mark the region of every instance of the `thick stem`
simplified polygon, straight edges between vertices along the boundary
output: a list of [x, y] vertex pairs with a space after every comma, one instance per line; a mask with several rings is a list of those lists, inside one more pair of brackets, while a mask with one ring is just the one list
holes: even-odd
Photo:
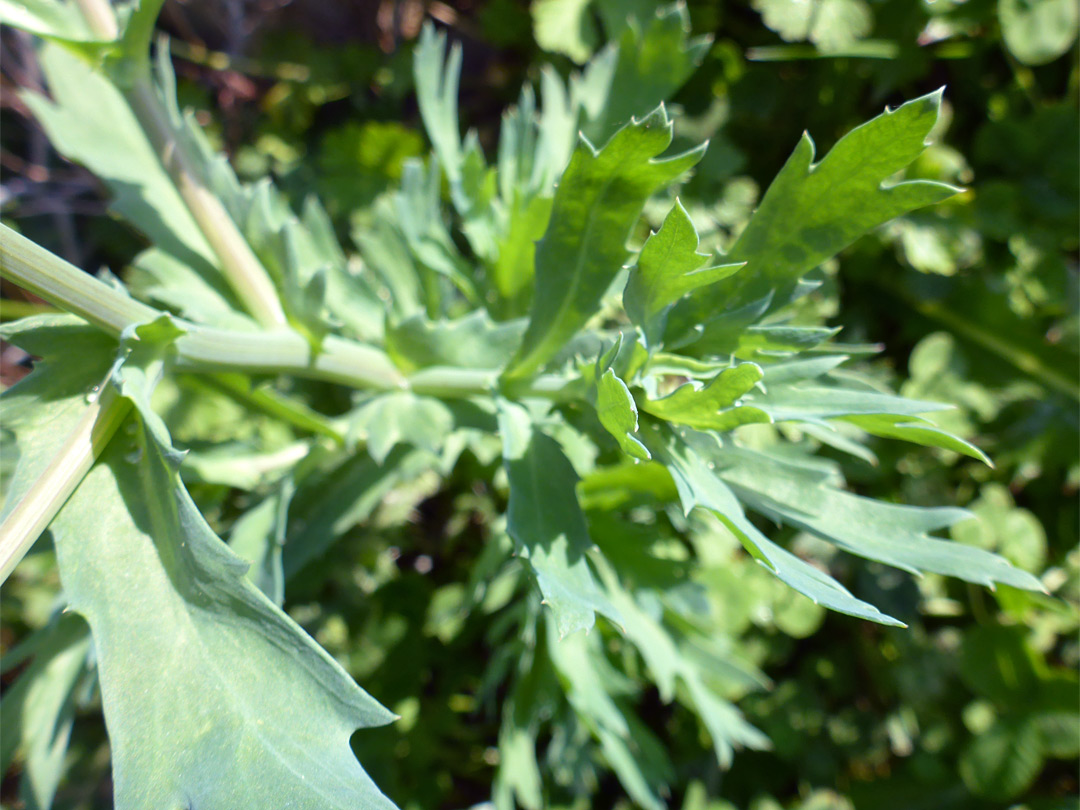
[[106, 381], [97, 400], [91, 403], [62, 448], [0, 526], [0, 583], [6, 581], [7, 577], [60, 510], [91, 468], [131, 409], [131, 402], [120, 395], [113, 384]]
[[4, 225], [0, 225], [0, 275], [26, 290], [55, 305], [82, 318], [105, 331], [118, 335], [128, 324], [146, 322], [160, 315], [158, 311], [99, 281]]
[[[301, 377], [326, 380], [357, 389], [411, 390], [419, 394], [449, 398], [459, 398], [491, 394], [500, 384], [499, 371], [440, 367], [425, 368], [406, 378], [381, 349], [332, 335], [325, 337], [317, 354], [303, 336], [293, 330], [241, 331], [200, 326], [176, 318], [176, 322], [187, 332], [176, 340], [178, 368], [196, 371], [238, 371], [248, 373], [288, 373]], [[129, 325], [148, 322], [161, 316], [163, 312], [137, 301], [85, 273], [7, 227], [0, 224], [0, 275], [62, 309], [77, 315], [117, 337]], [[548, 375], [514, 383], [510, 392], [515, 397], [533, 397], [560, 400], [575, 396], [562, 376]]]
[[408, 387], [405, 378], [384, 352], [378, 349], [331, 335], [325, 338], [318, 353], [314, 355], [310, 343], [296, 332], [281, 330], [270, 332], [246, 332], [199, 327], [178, 321], [188, 332], [177, 340], [177, 366], [188, 370], [241, 371], [252, 373], [289, 373], [302, 377], [330, 381], [354, 388], [388, 390]]
[[576, 394], [568, 385], [566, 378], [558, 375], [542, 375], [529, 380], [516, 381], [507, 387], [500, 378], [501, 370], [497, 369], [484, 370], [455, 367], [432, 366], [416, 371], [406, 380], [406, 388], [418, 394], [449, 399], [465, 398], [475, 396], [490, 396], [496, 393], [502, 393], [516, 399], [533, 398], [561, 401], [575, 398]]
[[[227, 370], [268, 373], [286, 372], [309, 378], [322, 379], [358, 388], [395, 389], [405, 387], [405, 378], [384, 353], [375, 348], [334, 336], [325, 339], [318, 354], [313, 353], [310, 343], [297, 332], [286, 329], [247, 332], [203, 327], [176, 319], [187, 332], [177, 340], [178, 366], [206, 370]], [[0, 275], [62, 309], [77, 315], [117, 337], [127, 326], [151, 321], [162, 315], [161, 311], [133, 299], [78, 269], [5, 226], [0, 225]]]
[[287, 321], [275, 288], [268, 274], [218, 198], [205, 184], [182, 143], [177, 140], [162, 104], [148, 77], [139, 76], [125, 95], [136, 117], [177, 188], [180, 195], [220, 262], [226, 278], [245, 307], [261, 325], [269, 327], [284, 326]]
[[[272, 280], [215, 194], [208, 188], [183, 144], [176, 138], [167, 113], [151, 82], [149, 62], [144, 53], [133, 55], [135, 77], [131, 87], [125, 90], [125, 96], [142, 128], [197, 224], [219, 261], [224, 275], [245, 308], [262, 325], [268, 327], [285, 326], [287, 320]], [[107, 0], [77, 0], [80, 10], [92, 30], [104, 39], [114, 40], [118, 34], [116, 18]], [[148, 42], [151, 25], [148, 21], [145, 34]]]
[[115, 15], [108, 3], [100, 0], [76, 0], [76, 4], [91, 30], [104, 41], [115, 40], [119, 34]]

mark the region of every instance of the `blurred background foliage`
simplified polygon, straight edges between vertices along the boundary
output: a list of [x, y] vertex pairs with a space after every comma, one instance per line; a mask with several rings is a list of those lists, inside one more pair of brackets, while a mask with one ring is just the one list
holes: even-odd
[[[820, 270], [826, 283], [803, 303], [808, 320], [825, 315], [847, 342], [883, 345], [864, 368], [907, 396], [955, 403], [942, 425], [977, 443], [995, 460], [994, 469], [949, 452], [882, 440], [865, 459], [834, 454], [859, 492], [900, 503], [969, 505], [977, 518], [953, 528], [953, 540], [997, 551], [1043, 580], [1047, 596], [1001, 587], [993, 593], [930, 574], [916, 581], [884, 566], [831, 562], [849, 589], [911, 625], [898, 630], [827, 613], [769, 577], [707, 520], [660, 514], [653, 534], [632, 545], [605, 523], [610, 483], [595, 475], [581, 483], [593, 538], [620, 565], [675, 592], [686, 579], [684, 529], [703, 564], [694, 582], [710, 603], [697, 631], [718, 646], [698, 651], [745, 713], [772, 741], [772, 751], [737, 753], [731, 770], [721, 770], [694, 718], [633, 681], [631, 653], [607, 632], [590, 639], [625, 659], [621, 692], [648, 724], [639, 740], [667, 750], [671, 806], [692, 810], [1022, 808], [1052, 810], [1078, 807], [1080, 555], [1078, 551], [1078, 261], [1080, 138], [1075, 0], [689, 0], [693, 33], [714, 37], [701, 65], [675, 96], [677, 136], [688, 143], [711, 138], [709, 153], [679, 196], [701, 231], [704, 249], [730, 244], [805, 128], [823, 154], [836, 139], [881, 108], [946, 86], [946, 111], [933, 143], [910, 174], [962, 185], [966, 193], [893, 222]], [[162, 17], [185, 102], [246, 180], [272, 175], [298, 211], [309, 193], [318, 193], [345, 241], [375, 223], [380, 196], [396, 186], [406, 160], [427, 153], [412, 86], [411, 47], [428, 18], [465, 44], [460, 117], [492, 151], [503, 111], [545, 64], [565, 75], [658, 6], [650, 0], [386, 0], [352, 3], [299, 0], [169, 0]], [[532, 597], [513, 561], [501, 562], [499, 515], [505, 506], [492, 459], [474, 449], [443, 480], [421, 477], [387, 490], [342, 518], [364, 523], [290, 581], [285, 608], [401, 721], [353, 739], [362, 763], [401, 808], [463, 808], [488, 801], [500, 758], [498, 713], [516, 607]], [[90, 174], [54, 154], [17, 92], [43, 86], [31, 41], [6, 28], [0, 35], [3, 86], [0, 214], [29, 237], [83, 267], [106, 267], [120, 276], [143, 244], [137, 234], [107, 215], [108, 196]], [[587, 730], [539, 684], [530, 700], [553, 704], [541, 765], [553, 805], [577, 809], [631, 806], [612, 775], [591, 759]], [[71, 769], [54, 804], [65, 809], [109, 806], [108, 753], [92, 688], [74, 727]], [[58, 594], [54, 564], [47, 550], [29, 557], [4, 589], [3, 650], [48, 620]], [[225, 536], [236, 516], [228, 487], [195, 470], [189, 485]], [[213, 407], [215, 423], [263, 430], [224, 396]], [[299, 491], [310, 519], [336, 507], [333, 493]], [[16, 792], [18, 759], [0, 787], [5, 807], [34, 806]], [[7, 385], [20, 376], [26, 359], [5, 346], [0, 370]], [[827, 557], [828, 545], [794, 534], [789, 547]], [[36, 310], [39, 302], [5, 299], [5, 320]], [[182, 425], [183, 393], [178, 392], [171, 423]], [[7, 657], [4, 685], [24, 664]], [[654, 229], [669, 204], [647, 208]]]

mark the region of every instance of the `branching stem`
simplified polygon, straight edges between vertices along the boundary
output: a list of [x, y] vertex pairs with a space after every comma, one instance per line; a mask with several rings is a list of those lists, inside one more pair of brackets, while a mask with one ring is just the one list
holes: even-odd
[[182, 199], [220, 262], [226, 278], [245, 307], [260, 324], [266, 327], [284, 326], [287, 321], [275, 288], [269, 276], [217, 196], [206, 186], [182, 143], [176, 139], [166, 111], [148, 76], [139, 76], [125, 95], [136, 117], [174, 183]]
[[[129, 87], [121, 88], [129, 105], [192, 216], [220, 263], [224, 275], [247, 311], [264, 327], [281, 327], [288, 323], [273, 282], [217, 196], [209, 189], [184, 143], [177, 139], [167, 112], [151, 81], [149, 61], [145, 53], [132, 54], [133, 81]], [[80, 11], [93, 31], [107, 41], [118, 36], [116, 18], [107, 0], [77, 0]], [[147, 24], [145, 34], [148, 46], [151, 25]]]
[[[455, 368], [424, 368], [407, 379], [384, 352], [378, 348], [334, 335], [326, 336], [317, 353], [303, 336], [289, 329], [254, 331], [228, 330], [197, 325], [177, 318], [177, 323], [187, 332], [176, 340], [178, 368], [194, 371], [238, 371], [250, 374], [289, 373], [299, 377], [324, 380], [363, 390], [411, 390], [419, 394], [452, 398], [490, 394], [499, 383], [499, 370], [478, 370]], [[0, 224], [0, 276], [117, 337], [128, 326], [154, 320], [164, 314], [89, 275], [7, 227]], [[544, 376], [514, 384], [514, 397], [564, 398], [565, 379], [555, 376]]]

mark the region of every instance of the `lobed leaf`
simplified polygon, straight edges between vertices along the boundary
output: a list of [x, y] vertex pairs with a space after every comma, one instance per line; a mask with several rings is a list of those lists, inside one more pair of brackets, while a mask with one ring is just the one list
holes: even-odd
[[736, 496], [699, 455], [682, 439], [675, 435], [657, 437], [656, 445], [650, 442], [650, 449], [668, 469], [675, 483], [683, 509], [688, 514], [696, 507], [700, 506], [714, 513], [743, 544], [749, 553], [761, 562], [782, 581], [820, 605], [839, 612], [887, 625], [904, 626], [901, 622], [883, 613], [872, 605], [856, 598], [828, 574], [773, 543], [748, 520]]
[[768, 308], [777, 309], [797, 294], [799, 278], [871, 229], [913, 209], [939, 202], [957, 193], [957, 188], [935, 181], [915, 180], [888, 184], [889, 178], [915, 160], [926, 148], [926, 138], [937, 121], [942, 97], [941, 89], [888, 111], [846, 134], [820, 162], [814, 163], [815, 142], [805, 133], [793, 153], [770, 186], [756, 212], [726, 257], [729, 262], [747, 262], [748, 268], [720, 287], [692, 295], [677, 311], [678, 332], [714, 319], [718, 301], [735, 300], [746, 303], [770, 295]]
[[613, 369], [607, 368], [596, 382], [597, 414], [602, 425], [616, 440], [623, 451], [634, 458], [647, 460], [651, 457], [647, 448], [633, 435], [638, 429], [638, 414], [635, 400], [624, 382], [615, 373]]
[[713, 40], [709, 35], [690, 38], [690, 19], [684, 1], [658, 7], [653, 14], [630, 15], [619, 37], [596, 56], [589, 68], [595, 74], [588, 83], [594, 90], [581, 100], [589, 117], [581, 129], [590, 140], [600, 144], [633, 118], [643, 116], [658, 105], [669, 100], [701, 64]]
[[914, 574], [928, 571], [991, 587], [997, 582], [1029, 590], [1043, 590], [1041, 583], [1032, 575], [1013, 566], [1002, 557], [961, 543], [930, 537], [929, 532], [946, 527], [970, 517], [970, 512], [956, 508], [925, 508], [887, 503], [854, 495], [835, 488], [825, 479], [808, 480], [804, 468], [778, 455], [746, 448], [726, 447], [714, 453], [720, 475], [748, 506], [769, 517], [816, 534], [853, 554], [894, 566]]
[[541, 369], [573, 336], [595, 312], [601, 298], [627, 257], [626, 241], [648, 197], [694, 165], [704, 152], [701, 148], [667, 159], [656, 159], [672, 142], [672, 124], [662, 104], [644, 119], [626, 124], [599, 152], [585, 139], [578, 145], [558, 187], [548, 228], [536, 251], [536, 284], [531, 316], [521, 347], [504, 373], [508, 379], [528, 377]]
[[454, 426], [453, 414], [445, 404], [434, 398], [418, 396], [410, 392], [402, 391], [378, 395], [359, 408], [351, 418], [350, 437], [366, 441], [368, 454], [381, 465], [396, 445], [405, 444], [422, 449], [434, 454], [440, 449]]
[[[51, 92], [51, 99], [27, 91], [22, 96], [58, 151], [68, 159], [86, 166], [106, 183], [113, 195], [112, 208], [151, 240], [158, 248], [174, 260], [161, 284], [167, 289], [158, 300], [176, 304], [176, 290], [190, 284], [199, 294], [197, 298], [181, 292], [185, 301], [195, 299], [206, 312], [220, 312], [238, 309], [211, 249], [120, 91], [109, 80], [62, 47], [48, 43], [39, 50], [39, 60]], [[143, 272], [156, 278], [161, 263], [144, 259]], [[144, 279], [141, 284], [143, 290], [153, 286]], [[156, 291], [148, 290], [150, 297], [158, 297]]]
[[523, 319], [495, 324], [483, 309], [478, 309], [466, 316], [455, 320], [432, 321], [419, 314], [386, 328], [386, 350], [398, 367], [410, 372], [422, 368], [437, 366], [497, 370], [505, 366], [520, 344], [526, 325]]
[[422, 29], [420, 39], [413, 53], [413, 70], [417, 99], [424, 125], [440, 163], [452, 185], [460, 182], [462, 166], [462, 147], [459, 127], [457, 106], [462, 54], [460, 44], [456, 43], [451, 47], [447, 63], [445, 33], [435, 33], [434, 26], [427, 22]]
[[545, 602], [552, 610], [559, 635], [564, 637], [579, 630], [587, 630], [593, 626], [598, 611], [617, 623], [621, 619], [598, 585], [590, 568], [587, 555], [592, 546], [575, 489], [578, 476], [557, 442], [537, 429], [523, 407], [500, 400], [498, 417], [510, 490], [507, 518], [507, 531], [534, 573]]
[[[736, 707], [715, 693], [707, 684], [710, 675], [676, 640], [673, 633], [642, 607], [637, 599], [620, 585], [613, 571], [607, 567], [604, 578], [613, 602], [623, 617], [627, 637], [637, 648], [646, 663], [663, 701], [670, 702], [677, 697], [698, 714], [709, 733], [718, 761], [723, 768], [730, 767], [735, 747], [740, 746], [761, 750], [769, 747], [768, 739], [747, 722]], [[681, 693], [676, 689], [680, 682], [687, 692]]]
[[[116, 340], [74, 316], [64, 313], [29, 317], [0, 326], [0, 336], [38, 358], [34, 372], [0, 395], [0, 422], [4, 430], [4, 454], [17, 459], [4, 493], [5, 499], [0, 515], [0, 520], [6, 518], [58, 453], [83, 415], [89, 400], [97, 396], [114, 359], [117, 348]], [[80, 347], [77, 355], [70, 350], [72, 346]]]
[[727, 431], [744, 424], [772, 421], [768, 413], [760, 408], [740, 405], [740, 398], [747, 394], [764, 377], [761, 367], [753, 363], [743, 363], [722, 371], [703, 387], [693, 383], [684, 384], [667, 396], [659, 399], [642, 401], [642, 410], [667, 421], [689, 426], [699, 430]]
[[549, 624], [547, 648], [554, 667], [564, 682], [568, 700], [585, 725], [600, 744], [608, 763], [630, 796], [640, 805], [651, 810], [663, 810], [664, 804], [660, 798], [673, 778], [673, 767], [662, 747], [632, 711], [616, 699], [634, 689], [631, 682], [609, 662], [603, 651], [602, 640], [598, 635], [579, 634], [566, 638], [559, 638]]
[[188, 806], [211, 808], [262, 806], [392, 808], [354, 758], [348, 739], [356, 728], [383, 725], [394, 717], [360, 689], [331, 657], [243, 577], [246, 566], [212, 532], [176, 475], [181, 455], [172, 447], [163, 423], [148, 407], [152, 384], [177, 332], [165, 319], [137, 329], [138, 340], [113, 372], [122, 392], [137, 406], [131, 429], [118, 434], [52, 524], [62, 582], [72, 608], [86, 618], [94, 638], [102, 696], [112, 752], [116, 807], [121, 808]]
[[699, 241], [696, 228], [679, 200], [677, 200], [659, 230], [647, 239], [629, 276], [623, 296], [623, 304], [632, 322], [641, 329], [647, 346], [652, 347], [661, 341], [669, 307], [689, 292], [734, 274], [743, 265], [729, 264], [705, 267], [710, 257], [697, 252]]

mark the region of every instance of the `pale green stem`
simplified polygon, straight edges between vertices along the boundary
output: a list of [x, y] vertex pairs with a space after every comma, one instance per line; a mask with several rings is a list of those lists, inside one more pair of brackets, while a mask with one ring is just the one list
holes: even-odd
[[217, 196], [206, 186], [183, 145], [175, 137], [171, 123], [159, 97], [147, 77], [138, 77], [125, 95], [133, 111], [192, 215], [220, 262], [226, 278], [245, 307], [261, 325], [268, 327], [283, 326], [287, 321], [273, 282]]
[[158, 311], [127, 296], [118, 290], [99, 281], [4, 225], [0, 224], [0, 274], [20, 287], [67, 311], [75, 314], [102, 329], [117, 335], [128, 325], [152, 320], [159, 315]]
[[0, 584], [4, 581], [63, 506], [90, 469], [131, 409], [131, 402], [123, 397], [110, 382], [106, 380], [97, 399], [90, 404], [59, 452], [0, 526]]
[[250, 380], [242, 374], [224, 373], [225, 374], [185, 375], [184, 380], [186, 384], [221, 392], [243, 405], [257, 412], [263, 413], [292, 425], [302, 431], [319, 434], [328, 437], [341, 447], [345, 444], [345, 437], [327, 417], [302, 403], [272, 389], [262, 387], [252, 388]]
[[497, 390], [499, 379], [499, 370], [481, 370], [452, 367], [435, 367], [419, 369], [408, 378], [409, 389], [424, 395], [439, 397], [461, 397], [463, 391], [478, 394], [489, 394]]
[[[132, 110], [187, 207], [220, 263], [224, 275], [245, 308], [264, 327], [285, 326], [287, 320], [273, 282], [217, 196], [208, 188], [184, 144], [177, 139], [168, 115], [151, 82], [149, 63], [144, 54], [137, 54], [134, 63], [136, 76], [130, 88], [122, 88]], [[118, 34], [116, 19], [108, 0], [77, 0], [80, 10], [92, 30], [104, 39], [113, 40]]]
[[[287, 372], [300, 376], [331, 381], [357, 388], [395, 389], [406, 387], [405, 378], [384, 353], [375, 348], [334, 336], [327, 336], [317, 354], [306, 339], [295, 331], [284, 329], [251, 332], [203, 327], [175, 319], [187, 332], [177, 340], [177, 364], [182, 367], [209, 370], [239, 370], [261, 373]], [[99, 281], [5, 226], [0, 225], [0, 275], [58, 306], [117, 336], [128, 326], [153, 320], [163, 315], [161, 311], [130, 298], [122, 292]]]
[[104, 41], [110, 41], [116, 39], [119, 33], [115, 15], [107, 2], [100, 2], [100, 0], [76, 0], [76, 4], [91, 30]]
[[[479, 370], [445, 367], [424, 368], [407, 379], [382, 350], [334, 335], [325, 337], [317, 354], [303, 336], [293, 330], [253, 331], [228, 330], [202, 326], [174, 319], [186, 332], [176, 340], [178, 368], [203, 371], [237, 371], [249, 373], [287, 373], [301, 377], [326, 380], [357, 389], [410, 390], [423, 395], [456, 398], [490, 394], [502, 385], [498, 370]], [[0, 224], [0, 276], [118, 337], [127, 326], [151, 321], [165, 314], [129, 297], [121, 291], [99, 281], [8, 228]], [[504, 393], [523, 398], [532, 397], [560, 400], [575, 396], [559, 375], [545, 375], [529, 380], [514, 381]]]
[[529, 398], [564, 400], [576, 398], [577, 393], [570, 387], [566, 378], [558, 375], [541, 375], [536, 378], [506, 383], [501, 379], [501, 369], [478, 370], [455, 367], [433, 366], [415, 371], [406, 381], [407, 388], [417, 394], [446, 398], [461, 398], [480, 395], [491, 395], [498, 392], [516, 399]]

